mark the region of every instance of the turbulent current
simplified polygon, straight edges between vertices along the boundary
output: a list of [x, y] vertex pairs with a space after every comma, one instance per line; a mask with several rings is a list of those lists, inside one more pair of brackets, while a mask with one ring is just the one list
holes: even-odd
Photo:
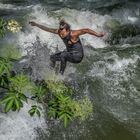
[[[28, 114], [28, 110], [32, 103], [26, 104], [22, 110], [18, 113], [10, 112], [7, 114], [0, 112], [0, 140], [81, 140], [140, 140], [140, 2], [136, 1], [120, 0], [109, 0], [107, 3], [106, 0], [54, 0], [12, 0], [0, 0], [0, 17], [7, 19], [13, 18], [19, 21], [24, 26], [21, 32], [14, 34], [8, 33], [5, 37], [0, 40], [0, 46], [7, 44], [14, 44], [22, 50], [23, 59], [18, 63], [15, 69], [20, 70], [24, 69], [29, 73], [33, 79], [43, 79], [44, 77], [47, 79], [61, 79], [65, 81], [69, 81], [74, 87], [80, 90], [80, 94], [76, 95], [78, 99], [85, 95], [89, 97], [93, 103], [94, 109], [92, 116], [84, 122], [81, 122], [76, 120], [72, 122], [68, 128], [64, 129], [63, 124], [57, 121], [49, 121], [47, 118], [46, 113], [42, 114], [41, 118], [33, 117], [32, 119]], [[101, 31], [106, 32], [105, 37], [99, 38], [87, 34], [80, 37], [81, 40], [84, 47], [84, 60], [79, 64], [74, 64], [68, 63], [64, 76], [56, 75], [49, 68], [49, 56], [54, 53], [66, 49], [62, 41], [57, 35], [45, 32], [35, 27], [32, 27], [27, 23], [31, 20], [35, 21], [48, 27], [58, 28], [59, 19], [65, 19], [70, 24], [72, 29], [90, 28], [96, 31]]]

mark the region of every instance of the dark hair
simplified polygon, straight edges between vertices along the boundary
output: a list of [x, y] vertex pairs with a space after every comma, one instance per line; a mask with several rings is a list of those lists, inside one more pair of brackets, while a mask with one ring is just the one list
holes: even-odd
[[64, 29], [65, 27], [66, 30], [70, 30], [70, 25], [66, 22], [63, 20], [62, 19], [59, 23], [59, 27], [60, 29]]

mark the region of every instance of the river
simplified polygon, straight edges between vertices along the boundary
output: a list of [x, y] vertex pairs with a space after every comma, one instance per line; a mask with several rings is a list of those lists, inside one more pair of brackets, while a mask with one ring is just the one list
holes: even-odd
[[[105, 0], [48, 0], [0, 0], [0, 17], [7, 19], [15, 18], [23, 25], [22, 31], [13, 35], [14, 34], [9, 33], [0, 41], [0, 45], [14, 44], [22, 50], [22, 55], [26, 57], [17, 66], [19, 70], [24, 68], [28, 71], [33, 79], [42, 79], [46, 76], [46, 79], [54, 79], [56, 78], [70, 81], [80, 92], [76, 95], [79, 99], [85, 95], [89, 97], [93, 103], [94, 109], [92, 116], [86, 121], [82, 122], [75, 120], [66, 128], [58, 121], [49, 120], [45, 112], [42, 114], [41, 118], [34, 117], [30, 117], [27, 112], [32, 103], [26, 104], [22, 110], [18, 113], [10, 112], [7, 114], [0, 112], [0, 140], [140, 140], [140, 2], [137, 0], [109, 0], [108, 2]], [[64, 19], [71, 25], [72, 29], [86, 28], [90, 28], [98, 31], [102, 31], [106, 32], [106, 36], [102, 38], [98, 38], [90, 35], [85, 35], [81, 36], [81, 40], [84, 47], [84, 60], [78, 65], [68, 63], [64, 76], [56, 76], [49, 68], [49, 55], [56, 52], [65, 49], [65, 47], [61, 39], [56, 35], [42, 31], [36, 27], [32, 27], [27, 23], [32, 20], [47, 26], [57, 28], [60, 19]]]

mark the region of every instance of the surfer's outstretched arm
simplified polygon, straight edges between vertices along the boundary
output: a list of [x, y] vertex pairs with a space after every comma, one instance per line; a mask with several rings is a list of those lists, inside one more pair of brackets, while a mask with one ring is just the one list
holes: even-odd
[[49, 28], [45, 26], [44, 26], [32, 21], [30, 21], [29, 24], [32, 24], [30, 25], [35, 26], [45, 31], [52, 33], [58, 34], [58, 29]]
[[75, 30], [74, 33], [77, 37], [78, 36], [82, 35], [87, 34], [93, 35], [98, 37], [102, 37], [106, 34], [103, 32], [95, 32], [95, 31], [88, 28], [83, 28], [85, 29]]

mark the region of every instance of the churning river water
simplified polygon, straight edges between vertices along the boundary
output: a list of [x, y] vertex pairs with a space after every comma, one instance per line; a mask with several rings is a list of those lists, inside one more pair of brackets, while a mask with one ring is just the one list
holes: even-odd
[[[23, 27], [22, 31], [13, 35], [10, 33], [0, 40], [0, 45], [9, 44], [9, 43], [14, 44], [22, 49], [22, 55], [26, 57], [16, 66], [20, 69], [26, 69], [34, 79], [42, 79], [44, 76], [49, 79], [57, 78], [61, 78], [72, 83], [77, 88], [79, 88], [80, 93], [77, 98], [87, 95], [93, 103], [94, 109], [92, 116], [84, 122], [76, 121], [72, 122], [68, 128], [64, 129], [63, 125], [57, 121], [48, 121], [46, 114], [43, 114], [40, 119], [36, 117], [31, 118], [27, 112], [32, 103], [26, 104], [22, 110], [18, 113], [10, 112], [8, 114], [0, 113], [0, 140], [140, 140], [140, 1], [116, 0], [109, 0], [108, 2], [105, 0], [29, 0], [0, 0], [0, 17], [7, 19], [13, 18], [22, 23]], [[83, 44], [85, 56], [82, 62], [76, 65], [74, 64], [68, 63], [64, 77], [56, 76], [48, 69], [49, 61], [49, 55], [56, 52], [65, 49], [65, 47], [61, 39], [56, 35], [45, 32], [28, 24], [29, 21], [32, 20], [47, 26], [57, 28], [60, 19], [64, 19], [71, 25], [72, 29], [89, 28], [93, 29], [96, 31], [103, 31], [107, 33], [105, 37], [99, 38], [89, 35], [84, 35], [80, 37]]]

